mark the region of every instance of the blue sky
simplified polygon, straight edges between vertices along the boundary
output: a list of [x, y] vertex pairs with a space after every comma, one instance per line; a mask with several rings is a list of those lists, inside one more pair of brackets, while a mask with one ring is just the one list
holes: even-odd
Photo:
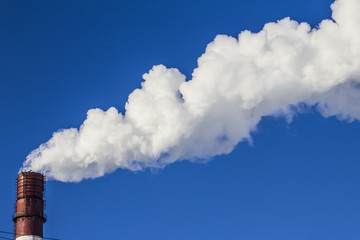
[[[268, 117], [263, 119], [253, 135], [254, 144], [240, 143], [231, 154], [215, 157], [207, 164], [196, 164], [185, 161], [173, 164], [159, 171], [130, 172], [123, 169], [101, 178], [74, 183], [48, 182], [46, 193], [48, 221], [45, 225], [45, 236], [63, 239], [177, 239], [316, 240], [360, 239], [360, 233], [360, 164], [359, 160], [360, 126], [358, 121], [350, 123], [332, 117], [324, 118], [311, 108], [307, 114], [296, 115], [290, 124], [280, 118]], [[289, 16], [294, 20], [307, 22], [314, 27], [323, 19], [331, 17], [330, 0], [283, 1], [279, 0], [206, 1], [195, 0], [191, 1], [49, 1], [1, 1], [0, 6], [0, 134], [1, 168], [0, 183], [2, 194], [0, 209], [0, 230], [12, 231], [11, 217], [15, 200], [15, 180], [18, 170], [28, 153], [50, 138], [53, 132], [62, 128], [79, 127], [84, 120], [88, 109], [97, 107], [105, 110], [113, 105], [123, 112], [127, 97], [142, 82], [142, 74], [149, 71], [153, 65], [160, 64], [178, 68], [189, 78], [198, 58], [218, 33], [234, 36], [244, 30], [259, 31], [265, 23]]]

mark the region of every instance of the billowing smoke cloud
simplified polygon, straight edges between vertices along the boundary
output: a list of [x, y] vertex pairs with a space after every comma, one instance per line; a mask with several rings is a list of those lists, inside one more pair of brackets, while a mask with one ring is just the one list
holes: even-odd
[[306, 23], [299, 23], [286, 18], [275, 23], [267, 23], [261, 32], [255, 33], [244, 31], [236, 38], [220, 35], [206, 47], [206, 51], [198, 60], [198, 66], [193, 72], [191, 80], [186, 81], [185, 76], [176, 69], [169, 69], [162, 65], [156, 66], [143, 76], [144, 80], [141, 87], [129, 95], [125, 114], [119, 113], [114, 107], [105, 111], [98, 109], [89, 109], [87, 118], [79, 129], [73, 128], [55, 132], [50, 140], [29, 154], [24, 165], [24, 170], [44, 171], [50, 178], [63, 181], [79, 181], [85, 178], [95, 178], [114, 171], [119, 168], [133, 170], [141, 170], [145, 168], [161, 168], [175, 161], [208, 159], [213, 156], [230, 153], [239, 141], [251, 139], [250, 132], [254, 130], [263, 116], [280, 115], [291, 119], [297, 106], [302, 105], [315, 106], [324, 117], [333, 116], [349, 120], [360, 119], [360, 25], [360, 0], [337, 0], [332, 6], [334, 20], [323, 20], [317, 29], [313, 29]]

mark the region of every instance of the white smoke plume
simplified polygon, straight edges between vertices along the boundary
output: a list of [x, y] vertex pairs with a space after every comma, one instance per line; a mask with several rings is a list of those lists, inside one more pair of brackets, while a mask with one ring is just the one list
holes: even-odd
[[176, 161], [208, 159], [213, 156], [230, 153], [239, 141], [252, 139], [250, 135], [263, 116], [280, 115], [289, 118], [294, 114], [294, 108], [300, 105], [315, 106], [324, 117], [335, 116], [341, 119], [360, 120], [360, 13], [360, 0], [337, 0], [332, 5], [332, 20], [323, 20], [315, 30], [306, 23], [300, 23], [286, 18], [274, 23], [267, 23], [259, 33], [244, 31], [236, 38], [220, 34], [207, 47], [205, 52], [198, 60], [198, 66], [193, 72], [191, 80], [186, 81], [185, 76], [176, 69], [158, 65], [143, 76], [144, 80], [141, 88], [134, 91], [129, 95], [125, 114], [119, 113], [114, 107], [104, 111], [100, 109], [92, 109], [88, 111], [87, 118], [79, 129], [74, 128], [62, 130], [54, 133], [51, 139], [29, 154], [23, 166], [23, 170], [44, 171], [49, 178], [64, 181], [79, 181], [85, 178], [95, 178], [114, 171], [119, 168], [133, 170], [141, 170], [145, 168], [161, 168]]

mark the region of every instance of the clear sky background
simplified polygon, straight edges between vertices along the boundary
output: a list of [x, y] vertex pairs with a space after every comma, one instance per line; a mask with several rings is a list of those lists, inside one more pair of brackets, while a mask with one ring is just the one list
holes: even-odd
[[[185, 161], [173, 164], [159, 171], [132, 172], [121, 170], [101, 178], [74, 183], [48, 182], [46, 193], [48, 222], [44, 226], [44, 235], [66, 240], [81, 239], [171, 240], [198, 239], [289, 240], [360, 240], [360, 163], [359, 158], [360, 136], [360, 123], [339, 121], [334, 117], [324, 118], [310, 108], [307, 114], [296, 115], [290, 124], [283, 119], [270, 117], [263, 119], [253, 135], [254, 144], [240, 143], [231, 154], [216, 157], [206, 164], [196, 164]], [[142, 82], [142, 75], [157, 64], [178, 68], [189, 78], [207, 44], [218, 34], [236, 35], [244, 30], [259, 31], [265, 23], [289, 16], [294, 20], [307, 22], [314, 28], [322, 19], [331, 17], [330, 0], [240, 0], [112, 1], [14, 1], [0, 1], [0, 149], [1, 153], [0, 196], [0, 231], [12, 231], [13, 227], [11, 218], [15, 201], [15, 178], [28, 153], [50, 138], [53, 132], [61, 128], [79, 127], [86, 117], [87, 110], [96, 107], [104, 109], [114, 106], [123, 112], [127, 97]]]

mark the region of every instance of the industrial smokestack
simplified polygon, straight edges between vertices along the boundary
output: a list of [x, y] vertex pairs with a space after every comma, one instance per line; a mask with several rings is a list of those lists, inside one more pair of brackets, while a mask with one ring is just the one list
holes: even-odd
[[19, 240], [43, 240], [43, 223], [46, 222], [46, 217], [44, 213], [44, 199], [43, 201], [44, 192], [45, 176], [39, 173], [31, 172], [22, 172], [18, 174], [17, 181], [17, 188], [15, 213], [13, 218], [15, 230], [14, 232], [15, 234], [14, 239]]

